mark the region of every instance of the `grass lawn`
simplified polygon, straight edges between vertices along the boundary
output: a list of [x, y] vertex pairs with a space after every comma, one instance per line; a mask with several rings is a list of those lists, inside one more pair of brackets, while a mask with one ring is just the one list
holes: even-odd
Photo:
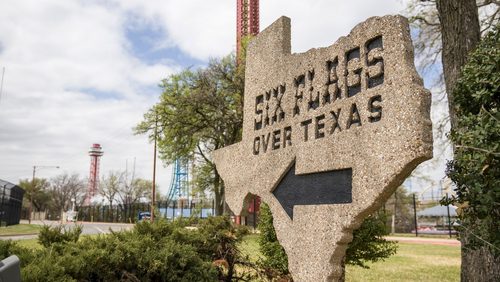
[[[16, 240], [15, 242], [20, 246], [25, 247], [31, 249], [40, 249], [44, 247], [38, 243], [38, 239], [36, 238], [32, 239], [26, 239]], [[87, 237], [91, 237], [106, 236], [106, 234], [92, 234], [90, 235], [80, 235], [80, 239]]]
[[[420, 238], [433, 238], [450, 239], [450, 236], [447, 234], [418, 234], [418, 237], [415, 236], [415, 234], [407, 233], [394, 233], [387, 236], [403, 237]], [[452, 235], [451, 239], [456, 239], [457, 237], [457, 235]]]
[[239, 247], [240, 251], [245, 255], [248, 255], [250, 259], [252, 262], [256, 262], [259, 258], [261, 255], [259, 249], [258, 242], [257, 240], [259, 235], [257, 234], [252, 234], [245, 236]]
[[5, 227], [0, 227], [0, 236], [3, 235], [19, 235], [34, 234], [38, 234], [42, 226], [33, 224], [16, 224], [18, 225], [13, 225]]
[[[426, 281], [430, 282], [435, 281], [460, 281], [460, 247], [454, 246], [427, 245], [421, 244], [399, 243], [398, 251], [396, 255], [392, 256], [384, 261], [377, 262], [369, 265], [370, 269], [365, 269], [360, 267], [347, 265], [346, 270], [346, 281]], [[249, 235], [244, 238], [240, 248], [244, 255], [249, 255], [252, 260], [257, 260], [260, 254], [257, 241], [258, 235]]]
[[360, 267], [348, 265], [346, 268], [346, 281], [445, 281], [460, 281], [460, 247], [454, 246], [427, 245], [421, 244], [399, 243], [398, 253], [384, 261], [370, 264], [370, 269], [365, 269]]
[[14, 241], [18, 244], [17, 245], [27, 248], [32, 249], [42, 249], [42, 245], [41, 245], [38, 243], [38, 239], [34, 238], [36, 239], [26, 239]]

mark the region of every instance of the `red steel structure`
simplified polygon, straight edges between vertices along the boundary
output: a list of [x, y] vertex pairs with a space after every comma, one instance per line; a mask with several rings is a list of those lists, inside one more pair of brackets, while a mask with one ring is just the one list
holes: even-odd
[[240, 54], [242, 40], [245, 36], [252, 35], [257, 35], [259, 32], [259, 0], [237, 0], [237, 47], [237, 54]]
[[91, 148], [90, 148], [88, 152], [90, 157], [90, 172], [88, 184], [88, 189], [84, 204], [85, 205], [90, 205], [92, 199], [96, 194], [98, 185], [99, 177], [99, 168], [100, 158], [104, 153], [100, 144], [93, 144]]
[[[259, 32], [259, 0], [237, 0], [237, 34], [236, 38], [237, 50], [237, 55], [239, 59], [239, 57], [243, 38], [250, 35], [253, 36], [257, 35]], [[253, 218], [254, 229], [255, 228], [256, 220], [256, 216], [260, 209], [261, 198], [257, 196], [254, 196], [249, 205], [248, 212]], [[241, 222], [241, 216], [236, 214], [235, 219], [235, 223], [239, 225]]]

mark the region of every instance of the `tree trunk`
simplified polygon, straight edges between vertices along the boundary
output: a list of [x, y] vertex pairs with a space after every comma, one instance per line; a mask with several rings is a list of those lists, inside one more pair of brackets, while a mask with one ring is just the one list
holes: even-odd
[[[454, 107], [453, 89], [461, 73], [461, 70], [467, 61], [468, 55], [476, 46], [480, 39], [480, 27], [478, 17], [478, 10], [475, 0], [437, 0], [437, 7], [440, 21], [442, 37], [442, 59], [444, 76], [449, 104], [450, 120], [452, 129], [456, 128], [456, 113]], [[475, 250], [470, 249], [467, 243], [474, 235], [464, 231], [460, 234], [462, 245], [462, 252], [461, 281], [496, 281], [500, 275], [500, 257], [495, 258], [490, 248], [482, 247]], [[474, 230], [483, 223], [479, 222], [468, 224], [465, 219], [462, 223], [466, 230]]]
[[224, 190], [223, 183], [217, 171], [218, 170], [214, 170], [215, 174], [214, 179], [214, 184], [215, 204], [215, 214], [219, 216], [224, 214], [224, 207], [225, 203], [224, 198]]
[[456, 114], [454, 108], [454, 104], [453, 89], [461, 73], [461, 69], [466, 62], [470, 51], [472, 51], [480, 40], [480, 27], [478, 17], [478, 9], [476, 4], [476, 0], [437, 0], [437, 8], [440, 22], [442, 38], [442, 61], [447, 95], [448, 99], [451, 128], [455, 128], [456, 122]]
[[486, 246], [482, 246], [473, 250], [468, 246], [469, 240], [477, 242], [477, 236], [481, 237], [480, 229], [485, 229], [480, 226], [486, 224], [478, 220], [474, 222], [469, 222], [469, 220], [464, 220], [462, 225], [468, 228], [460, 233], [460, 237], [462, 245], [462, 252], [461, 281], [472, 282], [497, 282], [500, 276], [500, 256], [495, 257], [491, 249]]

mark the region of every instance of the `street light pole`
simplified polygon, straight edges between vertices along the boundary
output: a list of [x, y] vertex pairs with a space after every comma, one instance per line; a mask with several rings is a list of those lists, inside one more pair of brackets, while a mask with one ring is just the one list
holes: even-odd
[[156, 165], [157, 145], [157, 132], [158, 120], [158, 116], [156, 113], [154, 140], [154, 150], [153, 167], [153, 171], [152, 190], [152, 195], [151, 214], [151, 222], [154, 222], [155, 214], [154, 216], [155, 208], [155, 203], [156, 199], [155, 195], [156, 191], [155, 192], [156, 180]]
[[37, 165], [33, 166], [32, 183], [32, 188], [29, 194], [30, 194], [30, 200], [29, 213], [28, 220], [30, 225], [31, 223], [32, 215], [33, 197], [33, 193], [35, 189], [35, 179], [36, 169], [39, 168], [39, 169], [44, 168], [54, 168], [59, 169], [59, 166], [35, 166]]

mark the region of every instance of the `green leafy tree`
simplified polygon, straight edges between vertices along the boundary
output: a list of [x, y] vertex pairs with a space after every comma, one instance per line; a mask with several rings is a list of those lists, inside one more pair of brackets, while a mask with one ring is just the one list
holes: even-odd
[[[413, 1], [415, 9], [411, 9], [412, 19], [418, 32], [417, 41], [417, 55], [424, 58], [435, 58], [426, 65], [435, 68], [435, 63], [441, 59], [443, 70], [439, 81], [445, 84], [446, 94], [449, 104], [449, 119], [452, 131], [461, 130], [458, 124], [461, 113], [456, 112], [462, 102], [456, 100], [454, 88], [461, 75], [461, 71], [470, 55], [484, 34], [498, 24], [500, 19], [500, 2], [488, 0], [458, 0], [454, 1], [442, 0], [431, 0], [429, 1]], [[475, 249], [463, 247], [462, 252], [461, 277], [462, 281], [488, 281], [497, 279], [500, 275], [500, 262], [494, 259], [495, 255], [491, 248]], [[468, 246], [469, 236], [474, 236], [464, 231], [467, 224], [468, 211], [464, 208], [463, 223], [464, 228], [460, 235], [463, 246]], [[474, 223], [473, 229], [482, 230], [487, 226], [481, 224], [482, 220]], [[456, 158], [461, 158], [459, 151], [464, 149], [455, 146]], [[474, 205], [479, 203], [475, 202], [468, 205]], [[461, 171], [467, 175], [467, 171]], [[462, 185], [457, 182], [457, 186]]]
[[222, 214], [224, 206], [223, 196], [224, 192], [223, 183], [210, 156], [211, 151], [233, 144], [241, 139], [242, 111], [244, 84], [243, 70], [236, 66], [235, 56], [231, 55], [221, 59], [210, 61], [207, 67], [193, 71], [188, 69], [173, 75], [162, 81], [161, 85], [163, 92], [158, 103], [149, 110], [144, 116], [144, 120], [135, 127], [136, 134], [148, 134], [150, 141], [157, 139], [160, 158], [168, 164], [173, 162], [177, 159], [191, 159], [196, 167], [201, 167], [204, 173], [195, 175], [202, 175], [204, 183], [211, 183], [206, 188], [211, 189], [215, 196], [217, 214]]
[[34, 178], [33, 180], [29, 179], [20, 180], [19, 186], [25, 190], [27, 198], [26, 196], [23, 200], [23, 205], [25, 208], [29, 208], [31, 199], [33, 204], [32, 211], [45, 211], [51, 206], [52, 202], [52, 198], [50, 194], [48, 189], [50, 184], [47, 179], [39, 178]]
[[484, 281], [495, 281], [500, 275], [500, 125], [500, 24], [480, 42], [477, 49], [472, 53], [468, 62], [463, 68], [462, 73], [454, 89], [455, 103], [454, 108], [457, 114], [457, 125], [452, 129], [451, 138], [456, 148], [455, 159], [448, 164], [448, 175], [456, 185], [455, 194], [450, 201], [443, 200], [444, 204], [450, 203], [459, 206], [459, 214], [461, 221], [461, 232], [464, 250], [475, 250], [476, 255], [486, 258], [481, 264], [475, 263], [475, 256], [466, 258], [466, 263], [475, 265], [471, 275]]

